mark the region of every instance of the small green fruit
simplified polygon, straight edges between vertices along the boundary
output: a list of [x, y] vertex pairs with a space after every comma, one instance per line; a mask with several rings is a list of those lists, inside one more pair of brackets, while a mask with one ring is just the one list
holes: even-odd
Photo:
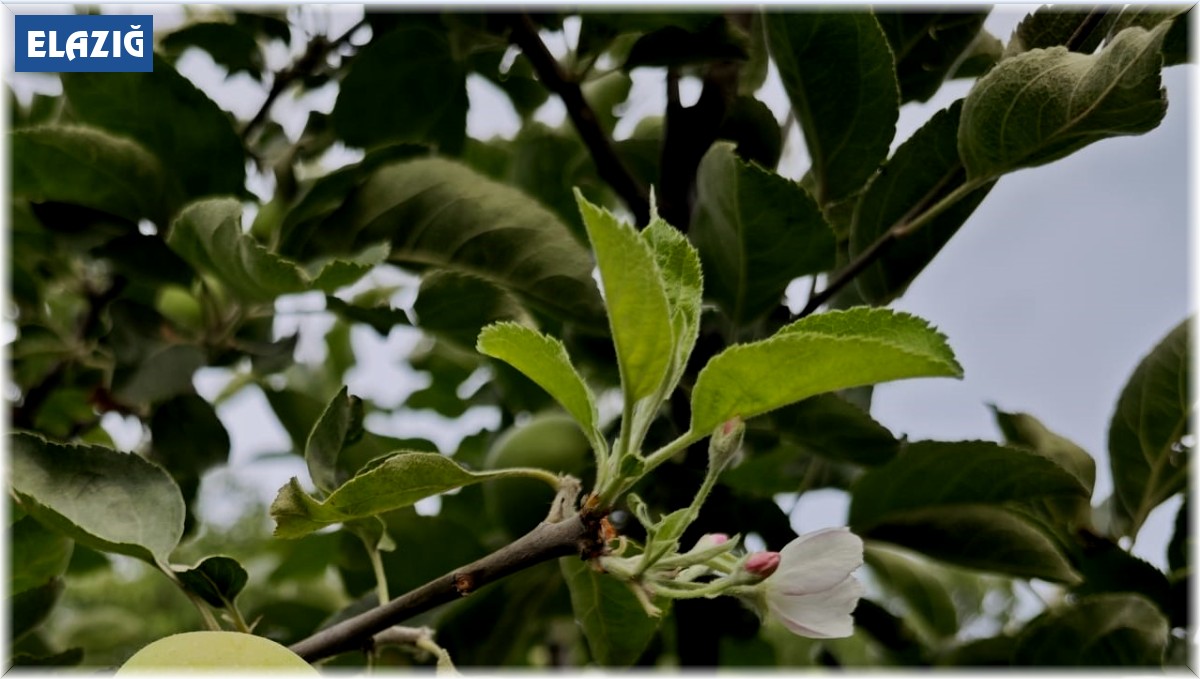
[[[485, 463], [488, 470], [516, 467], [536, 467], [555, 472], [581, 476], [589, 458], [590, 447], [578, 424], [569, 416], [557, 413], [550, 413], [536, 416], [527, 423], [510, 429], [500, 436], [490, 451]], [[547, 484], [533, 479], [520, 478], [485, 482], [483, 489], [486, 509], [497, 518], [510, 537], [517, 537], [529, 531], [545, 518], [555, 494]]]
[[204, 327], [203, 312], [199, 300], [188, 291], [180, 286], [168, 285], [159, 290], [156, 307], [161, 314], [182, 329], [191, 330], [200, 330]]
[[177, 634], [154, 641], [133, 655], [115, 674], [122, 675], [198, 670], [220, 670], [236, 672], [278, 671], [313, 676], [320, 676], [316, 669], [282, 645], [263, 637], [238, 632], [200, 631]]

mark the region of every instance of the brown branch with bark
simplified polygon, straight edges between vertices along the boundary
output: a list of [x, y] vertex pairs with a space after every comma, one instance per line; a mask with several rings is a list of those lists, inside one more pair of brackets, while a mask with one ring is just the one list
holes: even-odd
[[468, 595], [485, 585], [550, 559], [564, 556], [594, 554], [599, 544], [599, 520], [574, 515], [556, 523], [542, 523], [514, 542], [472, 563], [452, 571], [378, 607], [315, 633], [291, 646], [291, 650], [311, 663], [341, 653], [369, 647], [374, 636], [416, 615]]
[[510, 40], [525, 53], [542, 84], [561, 99], [573, 124], [596, 164], [598, 174], [620, 197], [633, 214], [638, 224], [646, 224], [649, 220], [648, 190], [635, 179], [616, 152], [607, 134], [600, 125], [595, 113], [584, 97], [579, 83], [566, 73], [544, 44], [532, 19], [525, 12], [511, 16]]

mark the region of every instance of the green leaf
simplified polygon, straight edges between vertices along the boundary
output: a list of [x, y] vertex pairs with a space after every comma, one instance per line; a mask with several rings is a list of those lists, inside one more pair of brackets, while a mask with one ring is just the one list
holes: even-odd
[[1162, 51], [1164, 59], [1163, 66], [1169, 66], [1188, 63], [1190, 54], [1189, 41], [1191, 7], [1181, 6], [1129, 5], [1122, 9], [1109, 28], [1108, 41], [1130, 26], [1139, 26], [1148, 30], [1152, 29], [1164, 22], [1169, 22], [1170, 26], [1163, 42]]
[[528, 475], [524, 470], [514, 469], [489, 472], [471, 472], [438, 453], [399, 452], [363, 469], [359, 474], [340, 486], [323, 501], [317, 501], [305, 492], [295, 478], [281, 488], [269, 511], [276, 522], [275, 536], [285, 538], [301, 537], [329, 525], [359, 519], [410, 506], [424, 498], [489, 479]]
[[[620, 668], [632, 666], [646, 649], [658, 629], [660, 619], [649, 617], [628, 586], [613, 577], [594, 570], [590, 563], [574, 557], [563, 557], [559, 561], [563, 576], [567, 583], [576, 621], [581, 626], [593, 659], [602, 668]], [[665, 611], [670, 600], [654, 602]]]
[[1190, 521], [1189, 504], [1190, 500], [1185, 494], [1185, 499], [1181, 504], [1176, 516], [1174, 524], [1174, 531], [1167, 547], [1167, 562], [1170, 572], [1184, 571], [1188, 566], [1194, 540], [1190, 531]]
[[1042, 165], [1066, 156], [1094, 142], [1114, 136], [1142, 134], [1158, 126], [1166, 112], [1166, 97], [1161, 85], [1161, 44], [1170, 24], [1165, 23], [1148, 32], [1136, 27], [1127, 29], [1096, 54], [1079, 54], [1060, 47], [1031, 51], [1004, 60], [979, 80], [965, 99], [959, 131], [959, 149], [971, 179], [986, 180], [1022, 168]]
[[45, 528], [32, 517], [25, 516], [14, 522], [10, 529], [8, 539], [10, 569], [8, 594], [11, 596], [44, 584], [50, 580], [64, 574], [70, 561], [74, 544], [69, 538]]
[[947, 75], [947, 79], [976, 78], [988, 72], [1001, 58], [1005, 46], [1000, 39], [985, 30], [980, 30], [971, 44], [964, 52], [959, 61]]
[[205, 354], [197, 346], [189, 344], [155, 344], [148, 348], [146, 354], [137, 357], [140, 362], [130, 365], [118, 365], [112, 377], [113, 393], [120, 402], [127, 404], [154, 404], [182, 394], [194, 392], [192, 380], [193, 373], [206, 364]]
[[209, 556], [193, 567], [173, 567], [174, 575], [187, 591], [197, 595], [210, 605], [217, 608], [229, 608], [248, 581], [248, 573], [237, 560], [226, 556]]
[[828, 459], [870, 466], [883, 464], [894, 458], [900, 448], [900, 444], [890, 431], [876, 421], [863, 409], [834, 394], [819, 394], [776, 411], [771, 418], [782, 440]]
[[719, 17], [698, 30], [692, 30], [676, 25], [666, 26], [642, 35], [634, 42], [621, 68], [627, 72], [639, 67], [676, 67], [690, 64], [717, 61], [743, 61], [748, 59], [746, 38], [734, 30], [724, 17]]
[[649, 243], [641, 238], [633, 227], [620, 221], [608, 211], [592, 204], [576, 190], [576, 198], [596, 256], [625, 396], [629, 405], [653, 394], [662, 386], [670, 371], [675, 342], [670, 308], [663, 278]]
[[384, 299], [375, 304], [368, 305], [362, 304], [357, 296], [351, 303], [331, 295], [326, 295], [326, 309], [340, 316], [347, 321], [362, 323], [368, 325], [383, 337], [387, 337], [393, 327], [400, 325], [410, 325], [407, 313], [402, 309], [393, 307], [388, 299]]
[[16, 642], [39, 626], [49, 617], [65, 588], [64, 578], [59, 577], [51, 579], [44, 584], [12, 595], [8, 600], [9, 618], [8, 634], [10, 642]]
[[961, 376], [961, 370], [943, 336], [918, 317], [883, 309], [856, 308], [810, 316], [788, 325], [766, 340], [730, 347], [710, 361], [701, 372], [692, 391], [692, 432], [707, 432], [736, 415], [745, 420], [820, 393], [898, 379], [927, 376]]
[[[850, 234], [850, 257], [859, 257], [891, 229], [910, 220], [962, 186], [966, 180], [964, 168], [958, 152], [958, 130], [963, 105], [961, 100], [936, 114], [900, 146], [869, 185], [855, 207]], [[856, 286], [865, 299], [875, 304], [885, 304], [900, 296], [911, 282], [933, 259], [956, 233], [986, 196], [994, 184], [989, 183], [971, 192], [922, 227], [892, 242], [891, 246], [857, 277]]]
[[1075, 476], [1090, 497], [1095, 483], [1095, 461], [1086, 451], [1070, 440], [1055, 433], [1047, 428], [1037, 419], [1025, 413], [1008, 413], [992, 407], [996, 421], [1003, 434], [1008, 445], [1028, 448], [1055, 462], [1059, 466]]
[[853, 486], [849, 522], [862, 535], [899, 544], [940, 559], [970, 567], [1068, 582], [1079, 579], [1053, 542], [1027, 520], [1005, 508], [1005, 504], [1046, 498], [1087, 497], [1087, 491], [1076, 477], [1052, 461], [1032, 451], [981, 441], [951, 442], [924, 441], [908, 445], [891, 463], [867, 471]]
[[348, 388], [343, 386], [330, 402], [313, 427], [306, 442], [304, 455], [310, 475], [317, 488], [327, 493], [332, 492], [346, 480], [346, 475], [339, 470], [338, 458], [343, 449], [356, 442], [363, 436], [363, 404], [361, 398], [348, 395]]
[[672, 367], [668, 374], [666, 389], [673, 389], [683, 374], [699, 334], [702, 299], [703, 277], [699, 256], [696, 250], [680, 232], [656, 215], [642, 233], [642, 238], [650, 247], [662, 278], [670, 312], [674, 338], [672, 357]]
[[197, 269], [213, 273], [237, 295], [251, 301], [267, 302], [282, 294], [304, 290], [307, 281], [301, 270], [293, 263], [274, 255], [241, 229], [242, 206], [237, 200], [224, 198], [197, 201], [186, 207], [174, 221], [167, 241], [170, 247]]
[[1013, 664], [1039, 666], [1084, 666], [1103, 667], [1126, 666], [1161, 666], [1168, 635], [1167, 621], [1153, 605], [1138, 595], [1110, 594], [1082, 598], [1070, 604], [1053, 609], [1028, 623], [1019, 636], [1013, 658]]
[[478, 276], [450, 271], [438, 270], [423, 276], [413, 309], [417, 317], [417, 323], [422, 330], [447, 338], [462, 347], [473, 347], [482, 329], [493, 321], [524, 320], [529, 316], [515, 298], [505, 290]]
[[942, 639], [956, 635], [959, 625], [958, 615], [950, 591], [933, 566], [903, 552], [872, 542], [867, 545], [864, 554], [865, 562], [887, 591], [900, 599], [911, 616], [908, 620], [915, 623], [933, 639]]
[[1103, 38], [1105, 31], [1101, 30], [1101, 23], [1095, 22], [1094, 13], [1105, 11], [1103, 7], [1051, 5], [1041, 7], [1026, 17], [1019, 23], [1003, 53], [1005, 59], [1036, 49], [1065, 45], [1073, 39], [1080, 41], [1073, 51], [1086, 54], [1092, 53]]
[[915, 101], [927, 101], [939, 88], [951, 69], [957, 66], [963, 54], [972, 44], [982, 27], [989, 11], [959, 12], [925, 12], [919, 11], [897, 12], [881, 7], [875, 14], [894, 54], [902, 102]]
[[706, 272], [707, 296], [718, 301], [735, 324], [745, 324], [780, 304], [787, 286], [795, 277], [827, 270], [834, 266], [835, 237], [814, 201], [797, 183], [754, 165], [741, 162], [727, 143], [717, 143], [709, 150], [700, 163], [697, 179], [697, 198], [690, 235], [698, 250]]
[[[148, 458], [163, 467], [179, 485], [186, 505], [190, 508], [196, 497], [202, 475], [209, 469], [227, 463], [231, 447], [230, 437], [212, 405], [198, 394], [186, 393], [174, 397], [157, 406], [150, 420], [151, 448]], [[194, 517], [189, 510], [185, 526], [188, 532], [193, 527]]]
[[177, 176], [186, 196], [193, 198], [213, 194], [244, 195], [246, 154], [241, 141], [234, 129], [232, 117], [160, 57], [155, 56], [152, 73], [64, 73], [60, 76], [64, 91], [78, 120], [135, 140], [157, 156], [165, 168]]
[[587, 251], [552, 214], [525, 195], [501, 183], [491, 181], [460, 164], [436, 157], [392, 164], [378, 169], [344, 200], [341, 208], [319, 223], [306, 247], [319, 252], [348, 252], [387, 239], [392, 243], [391, 261], [420, 268], [437, 267], [475, 275], [516, 294], [524, 302], [547, 313], [600, 328], [603, 305], [591, 275], [593, 264]]
[[900, 103], [892, 53], [882, 29], [872, 13], [859, 11], [830, 13], [804, 12], [766, 14], [766, 30], [769, 48], [806, 140], [816, 187], [814, 196], [822, 206], [843, 199], [857, 191], [886, 157], [894, 134]]
[[99, 210], [134, 222], [145, 218], [163, 225], [181, 198], [178, 187], [169, 185], [158, 159], [138, 143], [94, 128], [78, 126], [43, 126], [10, 132], [13, 196], [26, 198], [37, 202], [52, 201], [69, 203]]
[[359, 280], [376, 266], [386, 260], [390, 252], [390, 246], [385, 242], [368, 246], [358, 253], [347, 258], [332, 259], [316, 267], [312, 266], [306, 267], [312, 280], [311, 286], [328, 293], [332, 293], [343, 287], [351, 285]]
[[1189, 380], [1190, 352], [1190, 319], [1179, 324], [1140, 362], [1123, 389], [1111, 421], [1108, 434], [1109, 457], [1119, 509], [1131, 521], [1128, 535], [1136, 535], [1152, 510], [1168, 498], [1186, 488], [1191, 451], [1191, 447], [1183, 442], [1194, 407]]
[[163, 469], [133, 454], [120, 453], [101, 446], [60, 445], [26, 433], [10, 434], [9, 480], [13, 491], [25, 510], [41, 523], [94, 549], [130, 555], [151, 562], [165, 562], [182, 535], [185, 508], [178, 486]]
[[332, 115], [333, 128], [349, 145], [368, 148], [394, 142], [435, 142], [445, 151], [454, 153], [461, 149], [465, 134], [467, 104], [466, 73], [462, 65], [454, 60], [449, 43], [444, 35], [422, 26], [408, 26], [377, 36], [355, 58], [341, 84]]
[[229, 77], [243, 71], [261, 82], [265, 62], [254, 33], [244, 24], [213, 21], [192, 23], [169, 33], [160, 40], [159, 48], [175, 63], [187, 48], [194, 47], [207, 52], [216, 64], [225, 68]]
[[1174, 602], [1169, 581], [1165, 574], [1149, 563], [1129, 553], [1113, 540], [1089, 535], [1087, 540], [1080, 540], [1074, 558], [1077, 567], [1085, 581], [1071, 591], [1076, 596], [1081, 596], [1100, 593], [1121, 592], [1140, 594], [1157, 606], [1164, 615], [1170, 616]]
[[594, 450], [604, 452], [607, 448], [599, 428], [599, 420], [593, 394], [574, 367], [561, 341], [532, 329], [513, 323], [498, 323], [486, 327], [479, 335], [477, 349], [480, 353], [506, 362], [531, 379], [550, 394], [580, 425]]
[[995, 505], [1006, 502], [1053, 496], [1087, 496], [1087, 491], [1078, 478], [1051, 460], [1029, 450], [1007, 447], [984, 441], [941, 442], [923, 441], [907, 445], [901, 454], [888, 464], [872, 469], [860, 477], [854, 488], [849, 518], [854, 527], [865, 529], [884, 521], [893, 513], [936, 507], [945, 508], [965, 505]]

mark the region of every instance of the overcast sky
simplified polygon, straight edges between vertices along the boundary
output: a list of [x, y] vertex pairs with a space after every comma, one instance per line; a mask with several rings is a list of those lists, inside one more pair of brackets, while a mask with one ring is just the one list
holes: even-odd
[[[1097, 460], [1096, 502], [1108, 496], [1112, 488], [1106, 449], [1107, 424], [1123, 384], [1142, 356], [1195, 306], [1189, 295], [1189, 123], [1192, 111], [1191, 65], [1168, 68], [1164, 77], [1170, 104], [1162, 126], [1143, 136], [1102, 141], [1049, 166], [1021, 171], [1002, 179], [963, 228], [894, 306], [929, 320], [945, 332], [965, 371], [965, 380], [913, 380], [878, 386], [872, 415], [895, 432], [916, 439], [999, 439], [987, 403], [1005, 410], [1027, 412], [1087, 449]], [[219, 409], [234, 443], [233, 464], [244, 480], [252, 469], [252, 485], [268, 501], [289, 475], [305, 473], [299, 459], [245, 467], [253, 456], [290, 447], [285, 433], [274, 421], [260, 392], [248, 389]], [[353, 333], [361, 363], [348, 379], [352, 391], [393, 407], [426, 382], [399, 361], [419, 340], [416, 331], [398, 327], [385, 342], [363, 327]], [[228, 81], [205, 53], [192, 50], [181, 59], [178, 67], [221, 105], [244, 120], [254, 114], [265, 92], [244, 74]], [[472, 136], [513, 135], [519, 124], [510, 104], [490, 85], [475, 76], [468, 84]], [[846, 500], [842, 493], [824, 491], [807, 494], [792, 518], [798, 531], [845, 523]], [[1134, 552], [1161, 567], [1178, 501], [1171, 501], [1152, 515]], [[895, 144], [906, 139], [937, 110], [966, 94], [969, 82], [947, 84], [931, 102], [903, 107]], [[460, 435], [446, 431], [437, 417], [404, 415], [403, 421], [369, 421], [379, 432], [425, 436], [451, 447]], [[628, 105], [632, 114], [660, 115], [664, 104], [661, 70], [640, 69]], [[309, 109], [331, 110], [335, 91], [326, 88], [297, 102], [285, 95], [274, 112], [291, 134], [300, 131]], [[300, 15], [308, 30], [338, 34], [360, 17], [353, 6], [325, 10], [309, 7]], [[985, 26], [1004, 41], [1031, 5], [999, 5]], [[177, 6], [107, 6], [106, 12], [155, 13], [155, 31], [163, 32], [182, 17]], [[206, 480], [205, 507], [215, 517], [234, 474], [223, 473]], [[797, 178], [808, 165], [795, 127], [780, 172]], [[759, 95], [782, 121], [788, 105], [775, 72]], [[23, 100], [32, 90], [58, 91], [54, 77], [20, 77], [12, 83]], [[319, 359], [321, 319], [309, 319], [302, 352]], [[211, 399], [225, 379], [209, 370], [196, 380], [200, 392]], [[554, 99], [538, 117], [552, 125], [563, 121], [562, 106]], [[111, 418], [106, 422], [123, 441], [136, 440], [134, 431]], [[267, 55], [273, 68], [285, 64], [289, 56], [280, 48]], [[494, 413], [477, 412], [474, 426], [496, 426]], [[320, 299], [291, 300], [291, 308], [321, 308]], [[47, 13], [48, 7], [9, 5], [14, 11]], [[694, 82], [683, 90], [685, 101], [699, 92]], [[618, 128], [618, 136], [632, 128], [632, 120]], [[346, 152], [338, 162], [350, 162], [358, 156]], [[269, 185], [254, 187], [269, 195]]]

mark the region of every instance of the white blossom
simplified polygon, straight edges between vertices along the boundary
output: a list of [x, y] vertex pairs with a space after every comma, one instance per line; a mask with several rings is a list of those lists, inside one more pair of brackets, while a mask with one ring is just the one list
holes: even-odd
[[831, 528], [800, 536], [782, 549], [777, 569], [761, 583], [769, 612], [795, 634], [811, 638], [837, 638], [853, 635], [853, 620], [851, 615], [863, 593], [862, 587], [852, 574], [863, 564], [863, 545], [861, 539], [845, 528]]

